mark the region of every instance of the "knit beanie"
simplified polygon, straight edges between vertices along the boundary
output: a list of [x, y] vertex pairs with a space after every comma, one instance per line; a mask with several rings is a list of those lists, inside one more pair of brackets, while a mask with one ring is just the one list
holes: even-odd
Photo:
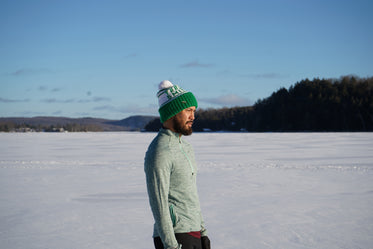
[[192, 106], [198, 107], [197, 101], [193, 93], [186, 91], [178, 86], [173, 84], [167, 80], [163, 80], [159, 85], [159, 90], [157, 95], [159, 102], [159, 109], [160, 119], [161, 123], [166, 122], [165, 121], [174, 116], [183, 110]]

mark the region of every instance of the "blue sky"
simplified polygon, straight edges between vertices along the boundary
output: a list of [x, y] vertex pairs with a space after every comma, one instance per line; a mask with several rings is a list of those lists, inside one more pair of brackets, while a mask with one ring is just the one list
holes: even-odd
[[195, 94], [201, 108], [214, 108], [251, 105], [282, 87], [288, 87], [305, 78], [337, 78], [351, 74], [361, 77], [373, 77], [373, 2], [369, 0], [283, 0], [242, 1], [234, 0], [224, 1], [214, 0], [131, 1], [33, 0], [0, 0], [0, 117], [64, 116], [69, 117], [96, 117], [114, 119], [122, 119], [132, 115], [157, 115], [157, 84], [163, 80], [168, 80]]

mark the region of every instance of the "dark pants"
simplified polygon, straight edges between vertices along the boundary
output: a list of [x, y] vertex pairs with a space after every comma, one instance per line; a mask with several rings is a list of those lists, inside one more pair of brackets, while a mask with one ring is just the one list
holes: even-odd
[[[176, 234], [175, 234], [177, 242], [182, 245], [182, 249], [202, 249], [201, 239], [199, 239], [190, 235], [186, 233], [178, 233]], [[164, 249], [164, 247], [160, 237], [155, 237], [154, 240], [155, 249]]]

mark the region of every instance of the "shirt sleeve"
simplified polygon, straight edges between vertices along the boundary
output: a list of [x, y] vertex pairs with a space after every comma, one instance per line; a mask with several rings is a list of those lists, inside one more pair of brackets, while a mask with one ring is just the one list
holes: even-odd
[[173, 225], [170, 213], [168, 198], [170, 182], [170, 177], [172, 164], [166, 155], [153, 155], [146, 158], [145, 163], [145, 169], [148, 195], [151, 208], [155, 222], [158, 233], [166, 249], [171, 248], [178, 248], [178, 243], [174, 234]]

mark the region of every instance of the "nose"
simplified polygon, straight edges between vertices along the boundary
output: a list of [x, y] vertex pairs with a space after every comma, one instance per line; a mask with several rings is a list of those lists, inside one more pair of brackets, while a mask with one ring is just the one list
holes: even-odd
[[190, 119], [192, 121], [194, 121], [195, 117], [195, 113], [193, 112], [191, 112]]

